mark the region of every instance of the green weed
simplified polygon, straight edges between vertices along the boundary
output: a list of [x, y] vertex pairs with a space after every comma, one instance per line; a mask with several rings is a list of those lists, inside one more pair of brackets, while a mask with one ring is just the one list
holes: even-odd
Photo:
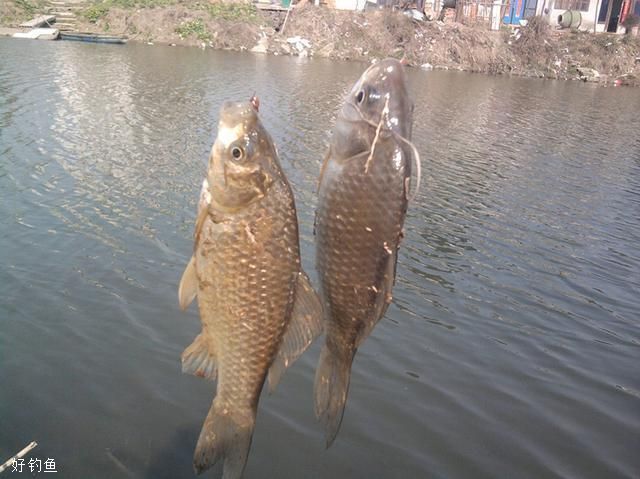
[[207, 30], [204, 24], [201, 19], [197, 19], [181, 23], [178, 27], [175, 28], [175, 32], [179, 34], [182, 38], [195, 35], [199, 40], [206, 41], [211, 39], [211, 34]]
[[[107, 15], [107, 14], [112, 7], [127, 9], [149, 8], [165, 6], [177, 3], [180, 0], [100, 0], [95, 2], [83, 11], [81, 14], [91, 22], [96, 23], [101, 18]], [[20, 1], [28, 1], [26, 0], [17, 0]]]
[[23, 10], [27, 15], [31, 16], [35, 13], [36, 9], [36, 6], [32, 4], [27, 0], [15, 0], [15, 5]]
[[82, 15], [88, 20], [92, 23], [96, 23], [99, 19], [107, 15], [109, 11], [110, 7], [110, 2], [101, 2], [93, 5], [82, 11]]
[[257, 21], [258, 17], [257, 9], [253, 4], [245, 3], [220, 3], [209, 4], [206, 8], [211, 17], [215, 19], [229, 20], [232, 21]]

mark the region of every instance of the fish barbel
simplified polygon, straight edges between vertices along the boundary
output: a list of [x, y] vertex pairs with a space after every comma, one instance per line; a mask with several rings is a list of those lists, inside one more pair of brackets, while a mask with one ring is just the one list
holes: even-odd
[[300, 264], [298, 227], [293, 194], [280, 165], [274, 144], [258, 118], [258, 100], [252, 98], [251, 102], [237, 103], [227, 102], [221, 107], [218, 134], [209, 159], [207, 176], [203, 183], [195, 229], [194, 251], [181, 280], [179, 290], [180, 307], [185, 310], [196, 296], [203, 330], [181, 356], [183, 371], [213, 380], [217, 377], [216, 394], [200, 434], [194, 455], [194, 468], [198, 474], [224, 458], [223, 479], [236, 479], [242, 476], [251, 443], [259, 398], [267, 373], [271, 390], [275, 387], [285, 369], [298, 357], [322, 330], [321, 304]]
[[419, 159], [411, 141], [413, 105], [409, 97], [403, 66], [395, 59], [386, 59], [371, 66], [365, 71], [349, 93], [338, 116], [326, 158], [322, 167], [319, 185], [315, 227], [317, 248], [316, 264], [321, 284], [321, 296], [327, 317], [325, 343], [322, 349], [315, 379], [315, 413], [325, 426], [327, 448], [331, 445], [340, 427], [347, 397], [352, 363], [358, 348], [385, 313], [392, 297], [398, 251], [408, 204], [412, 158], [419, 169]]

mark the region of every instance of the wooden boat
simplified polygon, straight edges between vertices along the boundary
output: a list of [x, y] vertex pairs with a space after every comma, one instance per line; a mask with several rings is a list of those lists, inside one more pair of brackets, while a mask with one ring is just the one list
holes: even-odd
[[81, 41], [88, 42], [98, 43], [117, 44], [123, 44], [127, 42], [126, 37], [118, 36], [107, 35], [95, 33], [66, 32], [60, 32], [59, 36], [61, 40]]

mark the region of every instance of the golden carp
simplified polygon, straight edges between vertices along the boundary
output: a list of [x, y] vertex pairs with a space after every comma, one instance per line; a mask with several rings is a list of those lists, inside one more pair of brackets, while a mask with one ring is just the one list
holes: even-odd
[[348, 391], [351, 367], [357, 349], [384, 315], [392, 297], [397, 257], [409, 195], [412, 156], [419, 170], [419, 156], [410, 142], [413, 106], [408, 94], [405, 73], [401, 64], [393, 59], [386, 59], [371, 66], [364, 72], [349, 94], [338, 116], [329, 148], [320, 176], [315, 230], [317, 246], [316, 265], [321, 283], [321, 294], [327, 318], [326, 335], [315, 377], [315, 413], [325, 426], [327, 448], [334, 441], [342, 419]]
[[200, 434], [194, 456], [194, 468], [198, 474], [224, 458], [223, 479], [235, 479], [242, 476], [251, 442], [259, 397], [268, 372], [270, 389], [275, 387], [285, 369], [298, 358], [322, 329], [322, 306], [300, 265], [298, 227], [293, 194], [279, 163], [277, 152], [269, 135], [259, 120], [257, 98], [240, 103], [226, 102], [221, 108], [218, 134], [210, 156], [207, 175], [202, 188], [195, 230], [194, 253], [182, 277], [179, 288], [180, 307], [185, 310], [196, 296], [203, 330], [181, 356], [183, 372], [218, 380], [216, 394]]

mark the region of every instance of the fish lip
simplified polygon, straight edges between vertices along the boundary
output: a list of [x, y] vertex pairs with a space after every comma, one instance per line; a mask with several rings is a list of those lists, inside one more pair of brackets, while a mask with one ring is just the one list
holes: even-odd
[[[229, 128], [242, 131], [243, 133], [252, 129], [258, 121], [258, 113], [251, 101], [240, 102], [232, 101], [224, 101], [220, 109], [219, 120], [219, 130], [225, 128]], [[238, 136], [242, 136], [239, 132]]]

